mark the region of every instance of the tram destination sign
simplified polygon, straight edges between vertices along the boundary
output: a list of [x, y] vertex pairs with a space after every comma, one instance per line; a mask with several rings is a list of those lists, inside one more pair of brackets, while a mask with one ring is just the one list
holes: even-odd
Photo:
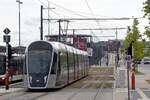
[[11, 32], [10, 29], [9, 29], [6, 27], [3, 32], [6, 34], [9, 34]]

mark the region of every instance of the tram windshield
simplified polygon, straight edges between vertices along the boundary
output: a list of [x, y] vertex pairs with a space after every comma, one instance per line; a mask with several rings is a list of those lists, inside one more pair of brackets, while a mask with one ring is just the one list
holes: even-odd
[[52, 52], [47, 50], [36, 50], [32, 51], [29, 51], [28, 54], [28, 72], [31, 74], [35, 73], [36, 74], [41, 74], [39, 73], [43, 74], [47, 74], [49, 71], [50, 66], [52, 57]]
[[5, 64], [5, 57], [0, 57], [0, 75], [5, 74], [6, 69]]

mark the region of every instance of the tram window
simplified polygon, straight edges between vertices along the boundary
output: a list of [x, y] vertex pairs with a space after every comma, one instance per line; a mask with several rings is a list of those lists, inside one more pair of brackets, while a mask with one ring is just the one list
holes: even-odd
[[51, 74], [56, 74], [57, 61], [57, 55], [58, 54], [54, 53], [53, 62], [51, 70]]
[[50, 63], [51, 59], [51, 56], [52, 52], [51, 51], [43, 50], [44, 51], [40, 50], [42, 51], [31, 51], [27, 54], [29, 54], [28, 57], [28, 69], [29, 73], [38, 73], [45, 74], [49, 72], [49, 68], [51, 61]]

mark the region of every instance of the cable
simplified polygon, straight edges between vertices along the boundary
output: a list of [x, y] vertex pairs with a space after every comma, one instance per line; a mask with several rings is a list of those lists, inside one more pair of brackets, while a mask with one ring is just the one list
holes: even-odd
[[40, 3], [47, 7], [48, 7], [45, 3], [40, 0], [38, 0]]
[[53, 13], [59, 17], [61, 17], [59, 16], [61, 15], [56, 12], [52, 10], [51, 10]]
[[[47, 0], [44, 1], [48, 1], [52, 4], [56, 6], [65, 10], [74, 14], [75, 15], [82, 16], [80, 17], [88, 18], [88, 17], [78, 13], [72, 10], [66, 8], [51, 1]], [[135, 18], [140, 19], [145, 17], [134, 17]], [[132, 18], [130, 18], [128, 19], [133, 19], [133, 17]], [[93, 15], [95, 15], [94, 12]], [[106, 17], [105, 15], [104, 17]], [[89, 5], [89, 4], [88, 3], [88, 5]], [[91, 9], [91, 8], [90, 7], [90, 9]], [[123, 18], [124, 18], [124, 17], [123, 16]]]
[[[93, 12], [87, 0], [85, 0], [87, 6], [93, 16], [95, 17]], [[99, 21], [95, 19], [95, 20], [99, 27], [100, 27], [100, 25]], [[97, 38], [98, 40], [100, 39], [98, 38]], [[93, 34], [95, 35], [94, 32]]]
[[77, 15], [83, 17], [88, 17], [83, 15], [82, 15], [76, 12], [66, 8], [62, 7], [62, 6], [48, 0], [45, 1], [48, 1], [52, 4], [56, 6], [65, 10], [74, 14], [75, 15]]
[[[73, 13], [75, 15], [81, 16], [85, 18], [86, 17], [87, 19], [87, 16], [82, 15], [78, 13], [76, 13], [76, 12], [69, 9], [63, 7], [48, 0], [45, 1], [48, 1], [52, 4], [67, 11]], [[86, 3], [88, 8], [93, 16], [95, 16], [92, 10], [89, 5], [87, 0], [85, 0]], [[107, 18], [113, 20], [123, 20], [127, 18], [116, 19], [118, 18]], [[99, 22], [97, 18], [95, 18], [95, 20], [98, 25], [99, 26], [100, 26]], [[47, 7], [47, 5], [40, 0], [38, 0], [38, 1]], [[60, 14], [56, 13], [57, 12], [51, 11], [54, 13], [60, 17]], [[93, 35], [95, 35], [95, 33], [91, 30], [90, 30]], [[108, 19], [106, 18], [103, 19], [106, 20]], [[141, 17], [140, 16], [140, 18], [141, 18]]]

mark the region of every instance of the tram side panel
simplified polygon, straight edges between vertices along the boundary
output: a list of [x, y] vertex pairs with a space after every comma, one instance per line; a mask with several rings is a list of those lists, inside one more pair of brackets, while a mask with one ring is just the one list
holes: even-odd
[[88, 61], [88, 57], [86, 55], [85, 60], [85, 74], [88, 75], [88, 66], [89, 68]]
[[67, 70], [68, 72], [67, 67], [68, 67], [67, 62], [67, 58], [68, 60], [67, 56], [67, 52], [65, 51], [64, 51], [62, 56], [61, 54], [60, 63], [62, 69], [61, 73], [62, 71], [62, 78], [61, 79], [63, 83], [63, 85], [66, 85], [68, 80], [68, 74]]
[[82, 63], [81, 67], [82, 65], [82, 71], [81, 69], [82, 73], [82, 77], [84, 77], [84, 55], [82, 55]]
[[82, 55], [79, 55], [79, 78], [82, 78]]
[[49, 88], [54, 88], [56, 84], [56, 75], [57, 71], [58, 61], [57, 53], [54, 52], [52, 63], [52, 65], [50, 69], [50, 73], [49, 71], [50, 74], [48, 78], [48, 82], [46, 87]]
[[68, 52], [70, 53], [68, 53], [68, 57], [69, 71], [69, 83], [73, 82], [74, 80], [74, 57], [73, 53]]
[[59, 53], [58, 58], [59, 58], [57, 70], [57, 74], [56, 83], [56, 87], [60, 87], [66, 85], [67, 83], [68, 76], [66, 75], [68, 75], [67, 72], [67, 53], [64, 51], [63, 51]]
[[77, 56], [78, 55], [74, 54], [74, 62], [75, 66], [74, 64], [75, 68], [75, 71], [74, 69], [75, 74], [74, 78], [75, 76], [75, 79], [76, 81], [78, 77], [77, 73], [78, 75], [78, 65], [77, 60]]

